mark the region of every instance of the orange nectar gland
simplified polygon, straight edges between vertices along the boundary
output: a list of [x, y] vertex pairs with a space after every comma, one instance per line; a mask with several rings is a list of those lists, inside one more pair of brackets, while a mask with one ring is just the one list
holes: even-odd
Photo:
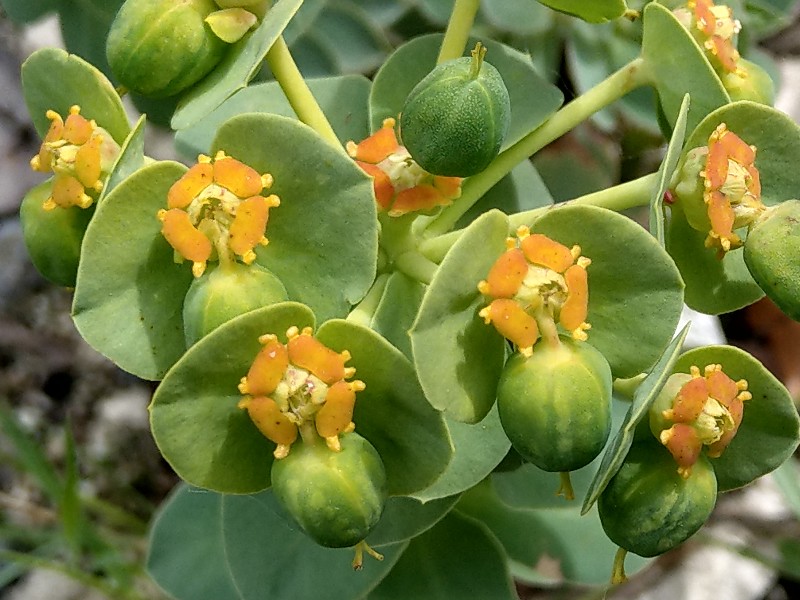
[[720, 258], [725, 252], [742, 246], [742, 241], [733, 230], [752, 223], [766, 208], [761, 200], [761, 188], [759, 172], [754, 165], [756, 148], [748, 145], [734, 133], [728, 130], [725, 124], [721, 123], [712, 133], [709, 138], [705, 167], [700, 173], [704, 180], [704, 198], [711, 227], [705, 242], [706, 247], [719, 249]]
[[366, 173], [373, 177], [373, 187], [379, 210], [386, 211], [392, 218], [411, 212], [428, 210], [449, 204], [461, 195], [461, 178], [434, 175], [424, 170], [413, 160], [405, 147], [401, 146], [395, 133], [395, 119], [389, 117], [383, 121], [382, 127], [372, 135], [357, 144], [350, 140], [346, 146], [347, 152]]
[[690, 30], [693, 26], [698, 33], [699, 40], [706, 51], [711, 55], [712, 63], [716, 62], [725, 72], [737, 73], [741, 76], [745, 76], [746, 72], [738, 67], [739, 54], [734, 43], [734, 37], [741, 29], [741, 22], [733, 18], [733, 12], [730, 7], [723, 5], [716, 6], [712, 0], [688, 0], [686, 7], [675, 12], [678, 18], [684, 22]]
[[247, 410], [251, 419], [264, 436], [278, 445], [273, 454], [278, 459], [286, 457], [298, 434], [323, 437], [329, 449], [337, 452], [341, 450], [339, 435], [354, 431], [355, 426], [352, 420], [356, 392], [364, 390], [366, 385], [360, 380], [346, 381], [356, 373], [354, 368], [345, 366], [351, 355], [346, 351], [338, 353], [328, 348], [311, 335], [311, 327], [299, 331], [296, 326], [287, 331], [287, 344], [281, 343], [274, 334], [265, 334], [258, 339], [262, 346], [246, 376], [242, 378], [238, 388], [244, 396], [237, 406]]
[[280, 201], [277, 195], [262, 196], [262, 191], [269, 188], [274, 181], [270, 174], [261, 175], [245, 164], [219, 151], [214, 158], [203, 155], [198, 156], [198, 163], [188, 170], [168, 191], [168, 209], [160, 209], [157, 216], [162, 222], [162, 233], [174, 250], [176, 262], [191, 260], [194, 277], [200, 277], [205, 270], [207, 261], [215, 255], [223, 262], [233, 261], [237, 255], [244, 264], [251, 264], [256, 258], [254, 247], [269, 243], [265, 235], [270, 208], [279, 206]]
[[556, 322], [569, 331], [574, 339], [585, 341], [591, 325], [586, 322], [588, 311], [588, 281], [586, 269], [592, 261], [580, 255], [581, 249], [576, 245], [570, 249], [542, 234], [531, 234], [527, 227], [523, 226], [517, 230], [517, 238], [508, 238], [506, 244], [508, 249], [499, 257], [490, 270], [487, 278], [478, 284], [479, 292], [494, 299], [478, 313], [487, 324], [492, 323], [499, 333], [516, 345], [522, 354], [529, 356], [539, 336], [539, 331], [544, 321]]
[[30, 161], [31, 168], [35, 171], [54, 174], [53, 184], [51, 194], [43, 204], [44, 210], [51, 210], [57, 207], [67, 208], [74, 206], [87, 209], [95, 200], [87, 191], [97, 195], [103, 188], [101, 177], [109, 171], [119, 152], [119, 147], [110, 135], [93, 120], [88, 120], [80, 114], [80, 107], [75, 105], [70, 108], [65, 122], [56, 111], [48, 110], [46, 114], [51, 123], [38, 152]]
[[702, 376], [698, 367], [692, 366], [690, 370], [692, 378], [681, 387], [672, 404], [672, 408], [663, 411], [662, 416], [674, 424], [660, 433], [660, 441], [671, 453], [678, 465], [678, 472], [683, 478], [688, 478], [703, 446], [708, 447], [708, 457], [718, 458], [736, 435], [743, 416], [743, 402], [752, 398], [746, 380], [734, 381], [722, 371], [722, 366], [718, 364], [707, 365]]

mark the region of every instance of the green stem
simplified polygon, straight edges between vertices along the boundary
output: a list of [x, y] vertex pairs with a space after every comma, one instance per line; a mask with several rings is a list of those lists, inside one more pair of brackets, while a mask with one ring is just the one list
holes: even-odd
[[[658, 182], [658, 173], [652, 173], [634, 180], [558, 204], [557, 206], [576, 205], [596, 206], [616, 211], [621, 211], [639, 206], [647, 205]], [[420, 252], [430, 260], [438, 264], [463, 233], [463, 229], [450, 232], [424, 240], [419, 245]], [[540, 216], [553, 209], [552, 204], [527, 211], [510, 215], [511, 230], [515, 230], [520, 225], [529, 225]]]
[[627, 550], [619, 546], [615, 556], [612, 568], [611, 583], [615, 585], [623, 583], [627, 581], [624, 564]]
[[296, 64], [283, 37], [281, 35], [271, 47], [266, 56], [267, 63], [293, 109], [301, 121], [312, 128], [331, 144], [344, 152], [343, 147], [324, 113], [311, 92]]
[[518, 164], [575, 127], [595, 113], [638, 87], [648, 83], [650, 77], [643, 58], [639, 57], [617, 71], [596, 86], [563, 107], [539, 127], [499, 154], [484, 171], [469, 178], [464, 183], [461, 196], [441, 212], [437, 218], [433, 220], [426, 231], [430, 236], [440, 235], [450, 230], [460, 217], [468, 211], [482, 196], [505, 176]]
[[566, 500], [571, 501], [575, 499], [574, 491], [572, 485], [569, 471], [559, 472], [560, 480], [560, 485], [557, 491], [557, 495], [563, 496]]
[[476, 15], [479, 8], [480, 0], [456, 0], [445, 33], [437, 60], [437, 65], [449, 60], [461, 57], [468, 41], [470, 32]]
[[369, 328], [373, 317], [383, 296], [389, 277], [389, 273], [383, 273], [377, 277], [370, 289], [360, 303], [354, 307], [352, 311], [347, 315], [346, 320]]
[[394, 261], [397, 269], [413, 279], [425, 284], [430, 284], [437, 269], [438, 265], [424, 256], [416, 250], [411, 250], [396, 257]]

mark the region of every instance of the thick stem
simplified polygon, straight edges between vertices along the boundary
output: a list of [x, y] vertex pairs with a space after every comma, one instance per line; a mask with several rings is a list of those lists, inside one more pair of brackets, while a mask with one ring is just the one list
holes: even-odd
[[437, 60], [437, 64], [461, 57], [468, 41], [470, 32], [476, 15], [479, 8], [480, 0], [456, 0], [447, 27]]
[[417, 251], [413, 250], [402, 254], [395, 259], [395, 263], [399, 271], [412, 278], [424, 284], [430, 284], [437, 269], [438, 265], [428, 259]]
[[[618, 211], [649, 204], [653, 190], [657, 183], [658, 173], [653, 173], [643, 177], [574, 199], [559, 204], [558, 206], [575, 205], [591, 205]], [[430, 260], [436, 263], [441, 262], [445, 255], [460, 237], [465, 230], [457, 230], [424, 240], [419, 245], [419, 250]], [[522, 224], [528, 224], [554, 207], [549, 205], [542, 207], [511, 215], [510, 222], [512, 231]]]
[[563, 107], [538, 128], [498, 155], [485, 170], [467, 179], [462, 188], [462, 195], [436, 217], [425, 232], [429, 235], [439, 235], [449, 231], [462, 215], [466, 213], [482, 196], [505, 176], [518, 164], [566, 133], [598, 111], [649, 81], [650, 77], [643, 58], [639, 57], [626, 65], [593, 88]]
[[266, 56], [267, 63], [293, 109], [301, 121], [312, 128], [333, 146], [344, 152], [344, 149], [328, 120], [307, 85], [295, 62], [283, 37], [281, 35], [271, 47]]

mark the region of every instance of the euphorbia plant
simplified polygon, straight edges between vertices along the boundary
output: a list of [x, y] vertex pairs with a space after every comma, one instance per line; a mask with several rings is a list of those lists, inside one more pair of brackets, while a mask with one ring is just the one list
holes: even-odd
[[[596, 24], [626, 18], [642, 23], [642, 47], [629, 63], [565, 106], [560, 91], [541, 77], [527, 54], [485, 36], [470, 38], [480, 1], [456, 0], [446, 33], [418, 36], [398, 46], [370, 79], [345, 75], [305, 80], [283, 35], [309, 15], [301, 0], [186, 2], [170, 13], [175, 32], [148, 16], [164, 2], [126, 0], [108, 34], [109, 77], [147, 96], [170, 96], [171, 127], [191, 166], [146, 158], [141, 121], [130, 129], [113, 84], [89, 63], [57, 49], [39, 50], [22, 66], [25, 97], [44, 144], [31, 166], [55, 175], [51, 187], [33, 189], [23, 207], [26, 239], [39, 269], [58, 284], [75, 287], [72, 317], [87, 342], [131, 374], [159, 382], [149, 409], [155, 443], [184, 482], [163, 507], [152, 529], [149, 568], [156, 581], [178, 598], [289, 597], [424, 597], [434, 570], [444, 597], [512, 598], [511, 573], [524, 580], [542, 576], [528, 568], [546, 553], [560, 559], [565, 578], [588, 583], [625, 579], [625, 552], [653, 557], [684, 541], [705, 523], [720, 493], [743, 486], [781, 465], [798, 445], [800, 421], [786, 389], [750, 355], [725, 345], [680, 353], [685, 332], [674, 337], [683, 303], [715, 315], [769, 295], [791, 316], [797, 318], [796, 170], [787, 164], [800, 154], [800, 128], [766, 104], [772, 94], [746, 85], [764, 80], [735, 48], [741, 25], [729, 7], [702, 0], [651, 2], [634, 11], [622, 0], [542, 0], [542, 4]], [[645, 85], [659, 95], [658, 117], [669, 144], [659, 172], [554, 206], [528, 158], [596, 112]], [[185, 25], [191, 33], [174, 57], [158, 45]], [[650, 231], [619, 212], [638, 206], [650, 207]], [[602, 540], [591, 549], [598, 561], [573, 560], [588, 537]], [[251, 83], [265, 62], [275, 82]], [[71, 242], [69, 263], [53, 238]], [[557, 533], [543, 534], [551, 516], [560, 524]], [[776, 229], [788, 236], [785, 247], [774, 244]]]

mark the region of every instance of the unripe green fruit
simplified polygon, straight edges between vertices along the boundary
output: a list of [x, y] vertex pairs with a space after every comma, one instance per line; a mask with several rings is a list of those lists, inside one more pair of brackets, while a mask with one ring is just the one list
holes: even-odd
[[800, 321], [800, 257], [800, 200], [789, 200], [766, 210], [751, 227], [744, 244], [744, 260], [752, 276], [769, 298], [787, 315], [793, 319]]
[[184, 300], [183, 313], [184, 330], [187, 347], [192, 345], [220, 325], [241, 314], [288, 299], [287, 292], [281, 281], [271, 272], [257, 264], [246, 265], [231, 262], [208, 270], [200, 277], [193, 281]]
[[760, 66], [741, 57], [737, 63], [738, 68], [742, 71], [744, 75], [734, 72], [726, 72], [722, 78], [722, 82], [732, 101], [747, 100], [771, 106], [774, 104], [775, 92], [774, 82], [767, 72]]
[[387, 496], [385, 471], [381, 458], [371, 444], [355, 432], [340, 437], [341, 451], [335, 452], [329, 449], [320, 437], [313, 445], [301, 440], [293, 444], [288, 456], [273, 463], [271, 474], [273, 492], [278, 500], [310, 537], [324, 547], [350, 547], [365, 539], [380, 518]]
[[567, 472], [583, 467], [597, 457], [608, 439], [611, 423], [611, 391], [612, 379], [609, 366], [603, 355], [589, 344], [562, 337], [560, 347], [554, 348], [542, 341], [536, 344], [530, 358], [518, 353], [510, 358], [504, 368], [498, 385], [497, 400], [501, 423], [514, 448], [522, 457], [543, 470], [553, 472]]
[[115, 17], [108, 35], [106, 48], [108, 61], [112, 71], [122, 85], [133, 91], [148, 97], [161, 98], [177, 94], [198, 81], [211, 71], [224, 55], [227, 45], [214, 34], [203, 20], [218, 8], [212, 0], [126, 0]]
[[399, 118], [401, 142], [420, 166], [427, 171], [436, 175], [466, 177], [483, 171], [498, 154], [510, 123], [510, 102], [507, 89], [497, 69], [476, 56], [463, 57], [440, 64], [412, 89], [406, 100]]
[[43, 204], [51, 194], [52, 179], [33, 187], [23, 199], [20, 209], [20, 220], [25, 243], [34, 266], [44, 277], [56, 284], [67, 287], [74, 287], [80, 256], [82, 240], [87, 226], [94, 212], [94, 206], [85, 209], [75, 206], [67, 208], [57, 207], [51, 210], [44, 210]]
[[688, 479], [678, 474], [675, 462], [667, 450], [652, 441], [633, 445], [619, 470], [599, 497], [598, 506], [601, 523], [608, 537], [618, 546], [644, 557], [657, 556], [677, 546], [699, 530], [711, 514], [716, 500], [717, 484], [713, 468], [705, 456], [701, 455], [692, 468]]

